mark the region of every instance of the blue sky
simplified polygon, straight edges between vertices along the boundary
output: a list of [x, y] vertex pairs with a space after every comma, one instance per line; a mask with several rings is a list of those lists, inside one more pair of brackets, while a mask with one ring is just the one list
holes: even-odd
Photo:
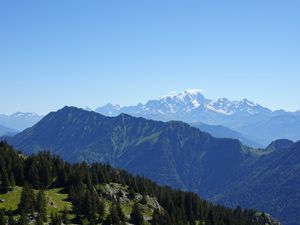
[[300, 110], [300, 95], [299, 91], [300, 77], [300, 1], [259, 0], [239, 1], [224, 0], [216, 1], [199, 0], [195, 1], [122, 0], [102, 1], [76, 1], [72, 0], [29, 1], [0, 1], [0, 74], [2, 94], [0, 112], [8, 114], [17, 111], [33, 111], [43, 114], [66, 105], [94, 108], [109, 102], [125, 105], [134, 104], [159, 97], [172, 91], [180, 91], [191, 88], [205, 89], [205, 95], [210, 98], [227, 97], [231, 99], [241, 99], [245, 97], [273, 109]]

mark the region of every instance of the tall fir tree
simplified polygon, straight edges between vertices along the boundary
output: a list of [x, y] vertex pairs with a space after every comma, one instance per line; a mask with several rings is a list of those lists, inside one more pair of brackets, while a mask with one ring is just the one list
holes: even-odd
[[36, 217], [35, 225], [43, 225], [44, 223], [43, 219], [38, 213], [37, 219]]
[[45, 193], [43, 190], [39, 190], [38, 195], [37, 193], [36, 204], [36, 210], [40, 219], [44, 222], [48, 221], [47, 220], [47, 205]]
[[116, 207], [118, 214], [118, 216], [121, 222], [125, 222], [125, 215], [121, 207], [120, 200], [118, 199]]
[[16, 223], [13, 216], [13, 212], [10, 210], [8, 213], [8, 225], [15, 225]]
[[7, 220], [5, 216], [4, 210], [2, 209], [0, 209], [0, 225], [6, 225], [7, 224]]
[[56, 213], [57, 214], [52, 214], [50, 223], [48, 224], [53, 225], [61, 225], [62, 223], [62, 218]]
[[18, 221], [18, 225], [29, 225], [29, 221], [28, 216], [26, 213], [22, 212], [20, 217]]
[[120, 223], [120, 219], [117, 207], [115, 203], [116, 202], [112, 202], [111, 208], [110, 209], [110, 213], [112, 220], [113, 224], [119, 225]]
[[10, 190], [11, 186], [8, 175], [6, 169], [3, 169], [1, 174], [0, 187], [0, 192], [2, 193], [6, 193]]
[[131, 222], [135, 224], [136, 225], [142, 225], [144, 224], [144, 220], [140, 207], [138, 203], [135, 203], [132, 209], [131, 215], [130, 213]]
[[33, 213], [35, 208], [35, 198], [33, 190], [31, 185], [27, 183], [25, 183], [22, 191], [21, 196], [20, 202], [18, 206], [18, 209], [21, 214], [28, 213]]
[[68, 223], [69, 225], [69, 215], [67, 206], [65, 205], [64, 209], [62, 213], [62, 222], [67, 225]]

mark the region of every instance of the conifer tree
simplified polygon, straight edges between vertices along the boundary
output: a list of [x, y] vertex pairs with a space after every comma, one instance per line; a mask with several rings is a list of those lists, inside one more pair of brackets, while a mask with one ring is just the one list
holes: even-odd
[[109, 225], [113, 224], [113, 223], [112, 219], [111, 214], [108, 214], [105, 219], [103, 224], [105, 225]]
[[142, 196], [142, 198], [140, 202], [142, 204], [147, 204], [147, 197], [144, 193]]
[[47, 220], [47, 212], [46, 208], [47, 206], [45, 194], [43, 190], [39, 190], [38, 194], [37, 195], [36, 206], [36, 210], [40, 219], [43, 221], [41, 222], [46, 222]]
[[103, 199], [99, 199], [98, 197], [97, 208], [97, 213], [99, 216], [99, 220], [101, 220], [99, 221], [104, 220], [105, 209], [105, 205], [104, 204]]
[[10, 212], [7, 214], [9, 214], [8, 219], [8, 225], [15, 225], [16, 223], [14, 219], [12, 211], [8, 211]]
[[96, 211], [95, 205], [96, 207], [95, 201], [94, 203], [95, 199], [93, 197], [92, 199], [91, 193], [89, 189], [87, 189], [86, 192], [85, 197], [84, 197], [82, 205], [84, 205], [83, 209], [83, 213], [85, 216], [85, 217], [89, 219], [89, 220], [94, 219]]
[[132, 186], [129, 187], [129, 192], [128, 196], [130, 199], [134, 199], [135, 197], [135, 192]]
[[31, 184], [25, 183], [22, 192], [20, 202], [18, 206], [18, 209], [21, 214], [28, 213], [33, 213], [35, 208], [35, 198]]
[[11, 188], [15, 187], [15, 183], [16, 185], [14, 175], [12, 171], [11, 171], [9, 179], [10, 184]]
[[61, 225], [62, 224], [62, 220], [60, 216], [57, 214], [53, 214], [51, 217], [50, 225]]
[[35, 225], [43, 225], [43, 223], [44, 225], [43, 220], [39, 214], [37, 218], [36, 217]]
[[10, 183], [6, 169], [3, 169], [1, 176], [0, 185], [0, 190], [1, 188], [0, 192], [3, 193], [7, 193], [10, 189], [11, 186]]
[[133, 205], [135, 206], [133, 206], [131, 214], [130, 213], [131, 222], [135, 224], [136, 225], [140, 225], [144, 224], [144, 219], [140, 208], [137, 202], [136, 204]]
[[120, 202], [118, 199], [116, 208], [117, 210], [119, 219], [121, 220], [119, 221], [125, 222], [125, 215], [121, 207]]
[[155, 209], [152, 216], [151, 224], [154, 225], [160, 225], [161, 221], [161, 214], [159, 210], [157, 209]]
[[26, 174], [27, 179], [33, 187], [38, 188], [40, 187], [40, 183], [39, 170], [35, 162], [32, 163], [30, 162], [34, 160], [32, 159], [30, 159], [32, 160], [27, 163], [31, 165], [30, 166], [27, 170], [27, 176]]
[[89, 221], [89, 225], [96, 225], [95, 221], [93, 220], [95, 219], [90, 219]]
[[64, 224], [69, 224], [69, 218], [67, 206], [65, 205], [64, 209], [62, 213], [62, 220]]
[[29, 221], [28, 216], [26, 213], [22, 212], [20, 217], [18, 221], [18, 225], [29, 225]]
[[115, 203], [113, 202], [110, 209], [110, 214], [113, 224], [120, 224], [120, 219], [118, 211]]
[[2, 208], [0, 211], [0, 225], [6, 225], [7, 222], [4, 211]]

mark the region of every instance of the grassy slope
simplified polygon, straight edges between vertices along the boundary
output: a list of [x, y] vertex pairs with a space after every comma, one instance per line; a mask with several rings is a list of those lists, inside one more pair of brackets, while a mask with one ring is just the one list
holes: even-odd
[[[56, 213], [64, 210], [65, 207], [67, 207], [68, 211], [72, 209], [72, 203], [68, 201], [67, 200], [67, 194], [61, 193], [61, 189], [57, 189], [53, 189], [47, 190], [45, 192], [47, 200], [47, 214], [50, 215], [53, 213]], [[0, 209], [3, 208], [6, 210], [16, 210], [20, 201], [21, 194], [22, 190], [22, 187], [15, 187], [14, 190], [8, 193], [4, 194], [0, 194], [0, 199], [4, 200], [3, 204], [0, 201]], [[136, 199], [130, 201], [125, 204], [121, 204], [123, 211], [127, 217], [130, 215], [134, 203], [138, 201]], [[152, 211], [147, 206], [146, 208], [143, 212], [144, 217], [147, 218], [151, 218], [152, 216]], [[111, 203], [112, 202], [104, 198], [105, 208], [106, 214], [108, 214]], [[127, 187], [122, 187], [127, 190]], [[71, 219], [73, 216], [75, 215], [71, 215]], [[36, 189], [35, 192], [37, 192]]]
[[6, 210], [16, 210], [18, 206], [20, 200], [22, 189], [21, 187], [15, 187], [14, 190], [6, 194], [0, 194], [0, 199], [4, 200], [4, 203], [1, 202], [0, 204], [0, 208], [4, 208]]
[[[50, 213], [55, 213], [63, 210], [66, 206], [68, 210], [70, 210], [72, 206], [70, 202], [66, 201], [67, 197], [67, 194], [60, 193], [61, 189], [52, 189], [50, 190], [46, 190], [45, 192], [47, 200], [47, 212], [50, 216], [52, 214]], [[4, 203], [0, 203], [0, 208], [3, 208], [7, 210], [16, 210], [20, 201], [21, 194], [22, 190], [22, 187], [15, 187], [14, 190], [6, 194], [2, 194], [0, 195], [0, 199], [4, 199]]]

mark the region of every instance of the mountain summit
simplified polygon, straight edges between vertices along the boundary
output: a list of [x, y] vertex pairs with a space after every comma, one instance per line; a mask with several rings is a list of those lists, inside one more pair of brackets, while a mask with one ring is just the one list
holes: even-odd
[[177, 94], [173, 93], [162, 97], [157, 100], [151, 100], [144, 104], [140, 104], [133, 106], [125, 107], [121, 107], [117, 105], [108, 104], [102, 107], [97, 108], [96, 111], [105, 115], [110, 114], [110, 116], [115, 116], [121, 112], [129, 113], [129, 114], [149, 117], [153, 117], [161, 116], [161, 120], [162, 119], [170, 117], [171, 118], [175, 115], [185, 118], [185, 121], [190, 122], [196, 122], [193, 118], [188, 119], [189, 115], [191, 115], [195, 112], [204, 112], [213, 114], [228, 115], [243, 114], [247, 114], [252, 115], [262, 113], [271, 113], [272, 111], [248, 100], [244, 99], [241, 101], [231, 101], [226, 98], [221, 98], [215, 101], [207, 99], [202, 95], [203, 91], [199, 89], [190, 89]]
[[222, 98], [215, 100], [205, 98], [202, 91], [198, 89], [190, 89], [177, 94], [173, 93], [162, 97], [156, 100], [150, 100], [144, 104], [140, 103], [136, 105], [123, 107], [116, 105], [108, 104], [98, 108], [95, 111], [104, 115], [111, 116], [116, 116], [123, 112], [135, 116], [164, 121], [177, 120], [183, 121], [189, 123], [197, 123], [201, 122], [211, 125], [222, 125], [240, 133], [248, 139], [262, 146], [266, 146], [272, 141], [278, 139], [289, 139], [296, 141], [300, 139], [300, 112], [286, 112], [282, 110], [273, 111], [257, 103], [251, 101], [245, 98], [239, 101]]
[[[34, 126], [14, 136], [10, 141], [15, 147], [28, 154], [34, 153], [44, 149], [49, 149], [69, 161], [83, 161], [92, 162], [96, 161], [107, 162], [113, 165], [127, 170], [136, 174], [144, 175], [162, 184], [167, 184], [175, 187], [199, 191], [203, 194], [222, 183], [235, 167], [252, 154], [248, 148], [243, 146], [238, 140], [228, 139], [218, 139], [183, 122], [162, 122], [133, 117], [126, 114], [121, 114], [116, 117], [107, 117], [94, 112], [90, 112], [74, 107], [64, 107], [63, 109], [50, 113]], [[211, 174], [209, 177], [204, 174]]]

